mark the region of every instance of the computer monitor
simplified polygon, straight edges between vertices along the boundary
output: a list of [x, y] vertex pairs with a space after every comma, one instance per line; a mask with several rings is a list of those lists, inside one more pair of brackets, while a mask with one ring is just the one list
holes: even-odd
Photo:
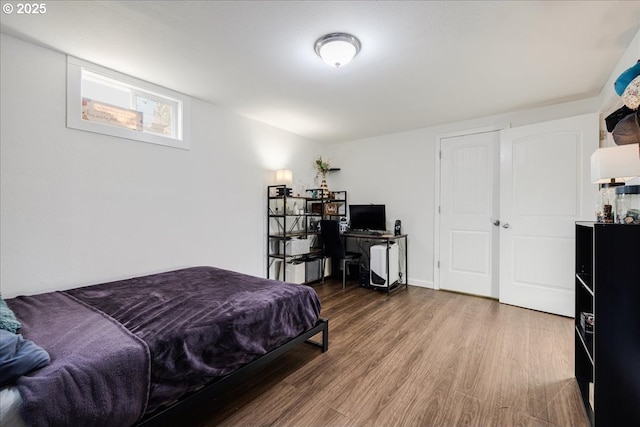
[[375, 204], [368, 204], [366, 205], [349, 205], [350, 221], [350, 229], [355, 230], [365, 230], [386, 231], [386, 220], [385, 205]]

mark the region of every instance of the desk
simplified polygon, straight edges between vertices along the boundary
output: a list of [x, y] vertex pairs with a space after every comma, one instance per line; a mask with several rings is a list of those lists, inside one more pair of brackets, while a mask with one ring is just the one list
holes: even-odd
[[[354, 240], [357, 245], [361, 248], [360, 241], [369, 241], [370, 245], [384, 243], [387, 247], [386, 255], [387, 269], [386, 267], [387, 278], [386, 282], [389, 286], [373, 286], [377, 288], [386, 288], [388, 294], [403, 287], [407, 289], [408, 275], [408, 253], [407, 234], [402, 234], [398, 235], [390, 234], [375, 235], [353, 232], [343, 232], [342, 236], [345, 242], [346, 247], [350, 240]], [[394, 243], [399, 244], [399, 276], [398, 280], [391, 283], [389, 263], [389, 247]], [[402, 263], [402, 257], [404, 257], [404, 263]], [[365, 257], [369, 258], [368, 252]]]

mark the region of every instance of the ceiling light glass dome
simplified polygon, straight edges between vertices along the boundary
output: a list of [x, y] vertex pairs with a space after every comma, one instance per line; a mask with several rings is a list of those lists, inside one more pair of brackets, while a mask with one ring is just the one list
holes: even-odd
[[322, 37], [315, 42], [315, 50], [318, 55], [323, 61], [331, 66], [338, 68], [345, 65], [351, 61], [360, 50], [361, 45], [359, 40], [355, 36], [344, 33], [331, 33]]

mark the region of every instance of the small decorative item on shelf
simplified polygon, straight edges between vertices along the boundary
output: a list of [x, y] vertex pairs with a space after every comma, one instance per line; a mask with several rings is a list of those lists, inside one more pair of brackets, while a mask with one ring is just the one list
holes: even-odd
[[320, 188], [321, 197], [324, 198], [329, 198], [330, 196], [330, 194], [325, 177], [323, 177], [322, 180]]
[[349, 225], [346, 217], [341, 217], [339, 223], [340, 233], [344, 233], [347, 232], [348, 228]]
[[616, 222], [623, 224], [640, 224], [640, 185], [628, 185], [615, 188], [616, 196], [615, 204], [616, 206]]
[[329, 161], [324, 161], [320, 155], [315, 161], [314, 165], [316, 170], [316, 178], [320, 177], [322, 178], [320, 186], [320, 198], [329, 198], [330, 193], [327, 185], [326, 178], [326, 174], [330, 171], [330, 166]]
[[589, 334], [593, 333], [594, 321], [594, 317], [593, 313], [581, 312], [580, 324], [582, 328], [582, 329], [585, 333]]
[[277, 190], [277, 196], [288, 196], [288, 197], [292, 196], [292, 189], [283, 187], [278, 187]]
[[600, 191], [596, 209], [596, 214], [597, 222], [604, 223], [611, 223], [615, 222], [613, 208], [616, 198], [615, 191], [616, 193], [616, 187], [621, 184], [612, 183], [600, 184]]
[[324, 204], [324, 214], [327, 215], [338, 215], [338, 211], [339, 205], [336, 203], [328, 203]]

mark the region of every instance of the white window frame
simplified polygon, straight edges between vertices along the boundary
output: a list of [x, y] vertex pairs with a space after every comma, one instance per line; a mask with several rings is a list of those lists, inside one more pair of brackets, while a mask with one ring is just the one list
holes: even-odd
[[[177, 148], [190, 150], [190, 129], [188, 124], [190, 115], [190, 98], [177, 92], [135, 78], [74, 57], [67, 56], [67, 127], [80, 130]], [[125, 86], [130, 87], [134, 95], [138, 95], [161, 102], [174, 101], [177, 108], [175, 137], [170, 137], [147, 131], [140, 131], [89, 121], [82, 119], [82, 93], [81, 89], [83, 69], [93, 73], [101, 75], [120, 82]]]

